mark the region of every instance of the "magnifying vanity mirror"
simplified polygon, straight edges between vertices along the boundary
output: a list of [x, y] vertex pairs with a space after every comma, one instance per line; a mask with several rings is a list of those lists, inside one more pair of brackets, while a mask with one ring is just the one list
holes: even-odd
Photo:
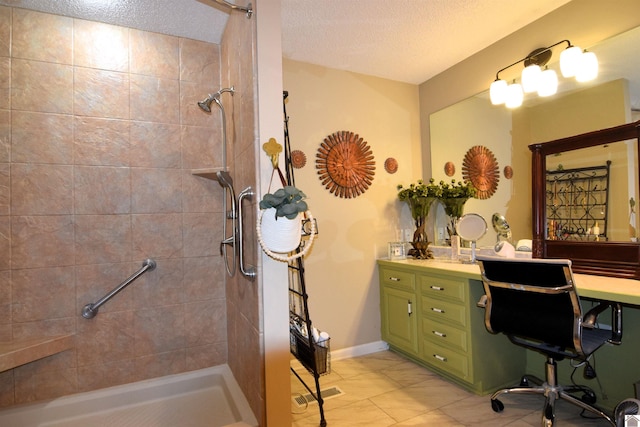
[[456, 226], [456, 230], [460, 238], [471, 242], [471, 258], [468, 263], [476, 263], [476, 242], [486, 234], [487, 228], [486, 222], [482, 216], [474, 213], [470, 213], [462, 216], [458, 221]]
[[512, 236], [511, 230], [509, 225], [504, 216], [498, 213], [494, 213], [492, 217], [492, 224], [493, 228], [497, 235], [497, 244], [501, 241], [506, 241], [511, 242]]

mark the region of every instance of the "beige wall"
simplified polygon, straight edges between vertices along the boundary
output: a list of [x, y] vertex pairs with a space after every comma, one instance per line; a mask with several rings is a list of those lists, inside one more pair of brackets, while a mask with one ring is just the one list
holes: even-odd
[[[226, 363], [227, 359], [227, 333], [225, 275], [214, 236], [221, 236], [221, 187], [214, 182], [190, 175], [191, 168], [220, 166], [221, 140], [220, 113], [204, 114], [195, 103], [220, 85], [220, 49], [218, 45], [36, 12], [0, 6], [0, 237], [0, 342], [69, 333], [76, 334], [74, 349], [0, 373], [0, 406], [7, 406]], [[104, 305], [93, 320], [82, 319], [79, 312], [86, 303], [97, 300], [140, 268], [142, 260], [150, 257], [158, 261], [156, 270], [148, 272]], [[94, 47], [110, 45], [110, 51]]]
[[[410, 183], [421, 177], [420, 168], [420, 146], [417, 86], [293, 61], [285, 60], [283, 67], [284, 89], [289, 92], [287, 109], [292, 150], [302, 150], [308, 159], [304, 168], [295, 170], [295, 184], [307, 194], [309, 206], [318, 222], [319, 234], [310, 253], [305, 259], [306, 275], [312, 321], [316, 327], [330, 333], [332, 350], [380, 341], [379, 293], [375, 259], [387, 255], [387, 242], [395, 240], [395, 229], [401, 225], [406, 228], [413, 227], [407, 207], [397, 201], [397, 185]], [[356, 133], [367, 142], [375, 157], [376, 169], [372, 184], [364, 194], [352, 199], [337, 198], [321, 185], [315, 165], [316, 152], [326, 136], [342, 130]], [[395, 158], [399, 165], [397, 173], [389, 175], [384, 168], [384, 161], [389, 157]]]

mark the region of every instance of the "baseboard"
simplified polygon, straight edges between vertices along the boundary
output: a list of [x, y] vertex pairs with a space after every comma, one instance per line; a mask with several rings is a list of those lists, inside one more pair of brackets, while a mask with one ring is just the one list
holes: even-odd
[[383, 341], [377, 341], [375, 342], [369, 343], [341, 349], [331, 351], [331, 360], [334, 361], [349, 358], [361, 356], [381, 351], [388, 350], [389, 347], [387, 343]]

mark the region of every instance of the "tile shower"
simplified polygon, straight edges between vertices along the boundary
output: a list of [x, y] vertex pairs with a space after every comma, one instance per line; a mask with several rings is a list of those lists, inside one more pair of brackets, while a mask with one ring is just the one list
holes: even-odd
[[[0, 342], [75, 333], [75, 346], [70, 350], [0, 373], [0, 408], [84, 391], [212, 366], [260, 355], [257, 342], [227, 336], [241, 321], [257, 322], [257, 291], [249, 287], [248, 296], [226, 295], [224, 266], [218, 251], [221, 222], [222, 189], [216, 183], [191, 175], [190, 169], [220, 167], [221, 137], [220, 115], [201, 113], [195, 102], [233, 76], [249, 93], [236, 115], [252, 112], [251, 67], [228, 66], [233, 60], [224, 42], [251, 49], [254, 39], [230, 36], [220, 45], [27, 10], [0, 6]], [[84, 305], [101, 297], [137, 270], [145, 258], [155, 258], [158, 268], [144, 275], [102, 307], [95, 319], [85, 320], [79, 314]], [[249, 314], [228, 316], [228, 306], [251, 297]], [[238, 382], [245, 385], [258, 382], [252, 367], [246, 372], [236, 365]], [[262, 396], [258, 392], [246, 395], [259, 419]], [[246, 132], [252, 147], [254, 130], [233, 124], [236, 139]], [[239, 34], [232, 17], [227, 28]], [[252, 171], [243, 180], [255, 178]]]

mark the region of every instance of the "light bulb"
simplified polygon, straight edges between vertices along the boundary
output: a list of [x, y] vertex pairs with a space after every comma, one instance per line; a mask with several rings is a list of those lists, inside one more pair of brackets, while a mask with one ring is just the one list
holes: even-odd
[[541, 69], [538, 65], [533, 64], [526, 67], [522, 70], [521, 77], [523, 91], [526, 93], [530, 93], [536, 91], [538, 86], [539, 78], [540, 80]]
[[516, 108], [522, 105], [524, 96], [523, 90], [521, 85], [517, 83], [514, 83], [507, 86], [507, 93], [505, 103], [507, 108]]
[[558, 84], [558, 79], [557, 75], [555, 71], [548, 68], [541, 72], [538, 88], [538, 95], [541, 97], [545, 97], [553, 95], [557, 92]]
[[490, 85], [490, 98], [493, 105], [499, 105], [505, 103], [507, 91], [507, 82], [504, 80], [497, 79]]
[[596, 78], [598, 74], [598, 61], [595, 53], [586, 51], [581, 54], [578, 68], [575, 75], [577, 82], [586, 82], [592, 80]]
[[574, 46], [570, 46], [563, 51], [560, 56], [560, 67], [562, 75], [566, 78], [575, 76], [579, 62], [582, 52], [581, 48]]

